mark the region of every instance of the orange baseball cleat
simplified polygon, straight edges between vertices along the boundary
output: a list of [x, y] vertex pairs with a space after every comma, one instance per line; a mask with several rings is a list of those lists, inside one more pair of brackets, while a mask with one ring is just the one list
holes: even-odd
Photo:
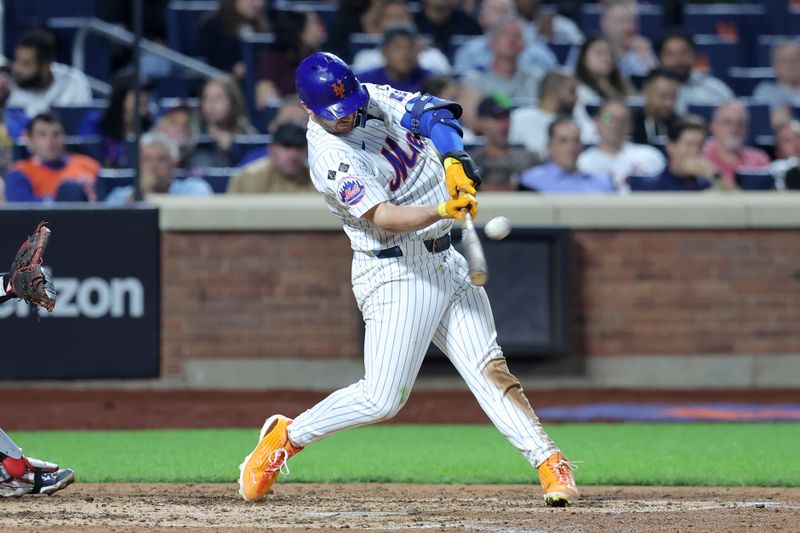
[[296, 447], [289, 441], [287, 429], [293, 420], [281, 415], [273, 415], [266, 420], [259, 435], [259, 442], [255, 449], [246, 457], [240, 466], [239, 487], [239, 493], [245, 501], [252, 502], [260, 500], [267, 494], [280, 473], [289, 474], [287, 463], [288, 459], [304, 448]]
[[560, 451], [552, 455], [543, 463], [538, 468], [539, 479], [544, 492], [544, 500], [547, 505], [553, 507], [563, 507], [571, 505], [580, 498], [580, 494], [575, 483], [573, 475], [573, 466]]

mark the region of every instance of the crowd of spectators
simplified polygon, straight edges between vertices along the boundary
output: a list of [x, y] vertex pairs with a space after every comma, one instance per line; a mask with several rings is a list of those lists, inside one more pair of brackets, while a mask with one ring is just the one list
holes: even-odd
[[[595, 27], [581, 26], [580, 10], [533, 0], [342, 0], [316, 3], [321, 9], [291, 8], [293, 3], [276, 0], [219, 0], [218, 7], [191, 20], [197, 43], [194, 50], [178, 50], [226, 73], [201, 81], [145, 56], [138, 85], [130, 63], [118, 65], [110, 80], [110, 94], [102, 93], [86, 74], [58, 59], [68, 57], [68, 44], [44, 27], [22, 28], [12, 50], [0, 62], [0, 201], [102, 201], [125, 204], [149, 193], [193, 195], [310, 191], [305, 133], [307, 117], [294, 92], [294, 70], [304, 56], [319, 50], [331, 50], [349, 62], [362, 82], [388, 84], [403, 91], [427, 92], [462, 104], [465, 143], [484, 173], [484, 190], [620, 194], [642, 191], [734, 190], [749, 187], [742, 174], [764, 177], [754, 188], [796, 189], [800, 180], [800, 124], [793, 115], [800, 102], [800, 41], [778, 39], [771, 51], [771, 70], [746, 94], [736, 94], [707, 56], [700, 52], [694, 35], [678, 25], [664, 24], [657, 34], [643, 34], [639, 13], [641, 5], [633, 0], [601, 1]], [[126, 181], [104, 177], [108, 169], [133, 169], [139, 163], [139, 192]], [[242, 43], [252, 35], [272, 34], [248, 61]], [[185, 78], [181, 95], [166, 94], [164, 78]], [[68, 109], [86, 109], [79, 119], [67, 120]], [[753, 122], [763, 125], [765, 115], [770, 131], [754, 133]], [[169, 41], [164, 34], [149, 36], [160, 43]], [[110, 187], [96, 186], [106, 178]]]

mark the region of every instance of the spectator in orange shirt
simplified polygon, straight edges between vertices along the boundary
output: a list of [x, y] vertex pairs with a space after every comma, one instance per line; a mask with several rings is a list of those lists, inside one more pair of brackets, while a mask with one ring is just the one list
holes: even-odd
[[83, 155], [67, 153], [65, 147], [65, 135], [63, 127], [58, 118], [48, 113], [42, 113], [33, 118], [29, 125], [28, 148], [32, 155], [29, 159], [18, 161], [6, 177], [6, 198], [8, 202], [37, 202], [59, 200], [94, 200], [93, 188], [100, 168], [98, 161]]

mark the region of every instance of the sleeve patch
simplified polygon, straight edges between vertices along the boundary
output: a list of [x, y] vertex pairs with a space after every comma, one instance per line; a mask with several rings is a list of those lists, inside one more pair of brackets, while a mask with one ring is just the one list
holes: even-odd
[[353, 206], [362, 201], [366, 194], [366, 188], [364, 183], [359, 178], [350, 176], [343, 179], [339, 184], [337, 190], [337, 195], [341, 203], [347, 206]]

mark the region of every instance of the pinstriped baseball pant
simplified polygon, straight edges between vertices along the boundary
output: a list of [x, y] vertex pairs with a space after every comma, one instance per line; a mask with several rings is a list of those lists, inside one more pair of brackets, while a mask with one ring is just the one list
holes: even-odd
[[484, 289], [471, 285], [466, 260], [453, 248], [434, 254], [425, 251], [421, 243], [403, 246], [405, 256], [388, 259], [377, 259], [360, 252], [354, 254], [352, 277], [354, 293], [366, 325], [364, 348], [365, 376], [360, 381], [337, 391], [297, 417], [289, 428], [289, 438], [297, 445], [306, 446], [340, 430], [378, 422], [393, 417], [406, 402], [431, 340], [444, 352], [463, 378], [483, 409], [501, 433], [536, 467], [557, 450], [523, 395], [518, 382], [508, 371], [501, 350], [496, 341], [496, 331], [490, 305]]

